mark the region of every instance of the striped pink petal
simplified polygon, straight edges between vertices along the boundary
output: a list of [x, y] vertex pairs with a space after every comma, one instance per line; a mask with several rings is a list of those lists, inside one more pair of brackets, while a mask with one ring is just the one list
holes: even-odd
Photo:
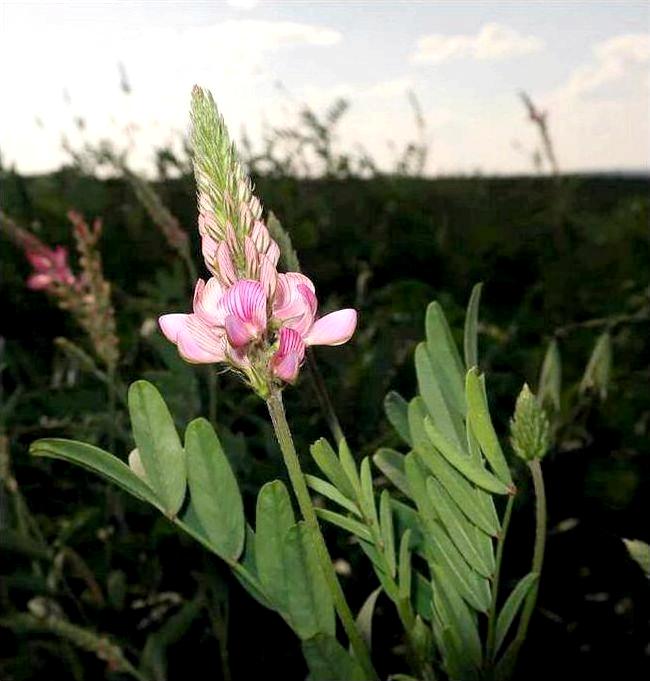
[[233, 284], [237, 281], [237, 275], [233, 263], [231, 250], [226, 242], [220, 242], [217, 248], [216, 257], [217, 267], [221, 281], [226, 285]]
[[284, 381], [292, 383], [296, 380], [300, 366], [304, 358], [305, 352], [305, 345], [299, 333], [295, 330], [284, 327], [280, 329], [279, 346], [271, 361], [272, 370], [274, 375]]
[[187, 315], [184, 325], [180, 328], [177, 338], [177, 344], [180, 355], [187, 361], [193, 363], [212, 363], [224, 361], [225, 357], [225, 348], [224, 335], [206, 325], [197, 315]]
[[186, 319], [190, 316], [186, 314], [166, 314], [159, 317], [158, 322], [161, 329], [166, 338], [173, 343], [177, 343], [178, 336], [180, 331], [185, 325]]
[[251, 280], [240, 280], [226, 292], [223, 298], [223, 304], [228, 313], [225, 319], [225, 325], [229, 340], [233, 346], [239, 347], [259, 337], [265, 332], [267, 324], [267, 302], [265, 290], [260, 282]]

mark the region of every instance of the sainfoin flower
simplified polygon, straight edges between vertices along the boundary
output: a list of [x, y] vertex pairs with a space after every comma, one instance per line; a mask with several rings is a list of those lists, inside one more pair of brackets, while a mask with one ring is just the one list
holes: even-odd
[[68, 264], [68, 253], [66, 248], [62, 246], [56, 246], [53, 250], [45, 247], [26, 251], [26, 256], [35, 271], [27, 280], [27, 286], [34, 290], [46, 289], [56, 284], [71, 286], [75, 283], [75, 278]]
[[240, 372], [260, 395], [266, 396], [275, 386], [295, 382], [308, 345], [339, 345], [349, 340], [356, 327], [357, 315], [354, 309], [340, 310], [319, 318], [314, 284], [305, 275], [295, 272], [277, 273], [280, 250], [262, 219], [262, 207], [228, 137], [227, 129], [209, 93], [195, 87], [192, 96], [192, 123], [193, 160], [198, 189], [198, 226], [204, 260], [212, 276], [206, 281], [200, 280], [196, 283], [191, 314], [165, 314], [158, 320], [164, 335], [176, 345], [181, 356], [191, 363], [224, 363]]
[[265, 280], [241, 279], [227, 288], [214, 276], [206, 282], [199, 280], [195, 288], [192, 314], [164, 314], [159, 321], [164, 335], [177, 346], [182, 358], [193, 363], [211, 363], [224, 362], [243, 373], [257, 391], [266, 392], [270, 382], [294, 382], [304, 359], [306, 347], [310, 345], [338, 345], [348, 341], [356, 329], [357, 315], [354, 309], [345, 309], [317, 318], [317, 301], [313, 283], [304, 275], [297, 273], [277, 273], [273, 270], [272, 284]]

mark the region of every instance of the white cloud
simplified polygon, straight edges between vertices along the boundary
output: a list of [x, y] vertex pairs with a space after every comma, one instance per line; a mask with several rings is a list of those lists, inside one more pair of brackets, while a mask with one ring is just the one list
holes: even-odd
[[430, 34], [420, 37], [417, 42], [417, 48], [411, 55], [410, 60], [415, 63], [431, 63], [436, 64], [453, 59], [464, 58], [472, 58], [478, 60], [494, 60], [531, 53], [539, 51], [545, 46], [540, 38], [530, 35], [522, 35], [513, 28], [497, 23], [487, 23], [480, 28], [476, 34], [457, 34], [453, 35], [437, 34]]
[[578, 67], [569, 77], [566, 83], [558, 89], [558, 96], [575, 98], [596, 93], [605, 87], [625, 79], [635, 79], [644, 73], [647, 77], [647, 68], [650, 61], [650, 34], [636, 33], [616, 36], [594, 46], [593, 51], [593, 58], [588, 62]]
[[[51, 28], [43, 25], [19, 24], [4, 32], [0, 47], [0, 62], [15, 64], [11, 69], [0, 69], [0, 89], [11, 106], [0, 107], [0, 145], [5, 161], [17, 160], [22, 171], [31, 172], [51, 168], [67, 159], [59, 144], [63, 134], [76, 141], [80, 136], [73, 123], [73, 115], [86, 121], [85, 138], [93, 140], [106, 137], [121, 141], [127, 126], [136, 127], [134, 163], [145, 166], [152, 148], [162, 143], [173, 131], [184, 130], [187, 124], [187, 107], [192, 84], [198, 83], [211, 89], [226, 119], [237, 123], [234, 135], [244, 121], [252, 127], [266, 107], [273, 106], [273, 83], [278, 78], [271, 55], [299, 48], [323, 48], [334, 45], [342, 39], [341, 33], [324, 26], [288, 21], [270, 21], [242, 19], [183, 29], [89, 24]], [[133, 93], [127, 97], [118, 91], [118, 63], [124, 63]], [[33, 121], [36, 116], [44, 121], [44, 129], [35, 129]], [[24, 51], [24, 44], [36, 44], [40, 49]], [[71, 104], [65, 104], [62, 94], [69, 92]], [[22, 54], [16, 63], [15, 54]]]

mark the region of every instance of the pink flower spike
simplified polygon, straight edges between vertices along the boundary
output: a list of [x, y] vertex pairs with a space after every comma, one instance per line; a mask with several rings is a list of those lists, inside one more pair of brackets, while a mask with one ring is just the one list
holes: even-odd
[[52, 277], [46, 274], [32, 274], [27, 280], [27, 287], [33, 290], [42, 290], [47, 288], [53, 283]]
[[316, 321], [311, 327], [304, 339], [306, 344], [311, 345], [325, 345], [336, 346], [347, 342], [351, 337], [356, 329], [357, 321], [357, 312], [353, 309], [343, 309], [329, 314]]
[[299, 333], [295, 330], [284, 327], [280, 329], [279, 348], [273, 356], [271, 362], [273, 373], [276, 377], [286, 382], [291, 383], [295, 382], [301, 364], [304, 358], [305, 352], [305, 345]]

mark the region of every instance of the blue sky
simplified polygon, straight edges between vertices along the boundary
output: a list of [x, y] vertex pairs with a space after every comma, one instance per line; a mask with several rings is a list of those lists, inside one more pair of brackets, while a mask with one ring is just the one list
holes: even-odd
[[[74, 144], [80, 141], [72, 119], [81, 115], [87, 123], [86, 138], [92, 141], [108, 135], [130, 151], [133, 164], [145, 170], [151, 167], [151, 151], [157, 144], [175, 141], [186, 128], [189, 91], [194, 81], [212, 90], [236, 138], [244, 127], [258, 144], [265, 126], [292, 123], [302, 101], [321, 111], [338, 96], [345, 96], [353, 105], [341, 123], [337, 144], [342, 150], [361, 143], [387, 168], [393, 161], [389, 140], [400, 146], [414, 137], [414, 123], [405, 93], [413, 90], [423, 106], [431, 152], [427, 170], [432, 173], [508, 173], [529, 171], [536, 138], [516, 95], [521, 88], [527, 90], [541, 107], [546, 108], [561, 167], [567, 170], [650, 168], [649, 129], [650, 8], [643, 2], [462, 2], [365, 2], [238, 0], [218, 2], [15, 2], [0, 0], [0, 83], [4, 101], [0, 114], [0, 148], [4, 159], [27, 173], [57, 167], [66, 157], [60, 142], [63, 134]], [[128, 97], [119, 90], [118, 62], [124, 62], [134, 91]]]

